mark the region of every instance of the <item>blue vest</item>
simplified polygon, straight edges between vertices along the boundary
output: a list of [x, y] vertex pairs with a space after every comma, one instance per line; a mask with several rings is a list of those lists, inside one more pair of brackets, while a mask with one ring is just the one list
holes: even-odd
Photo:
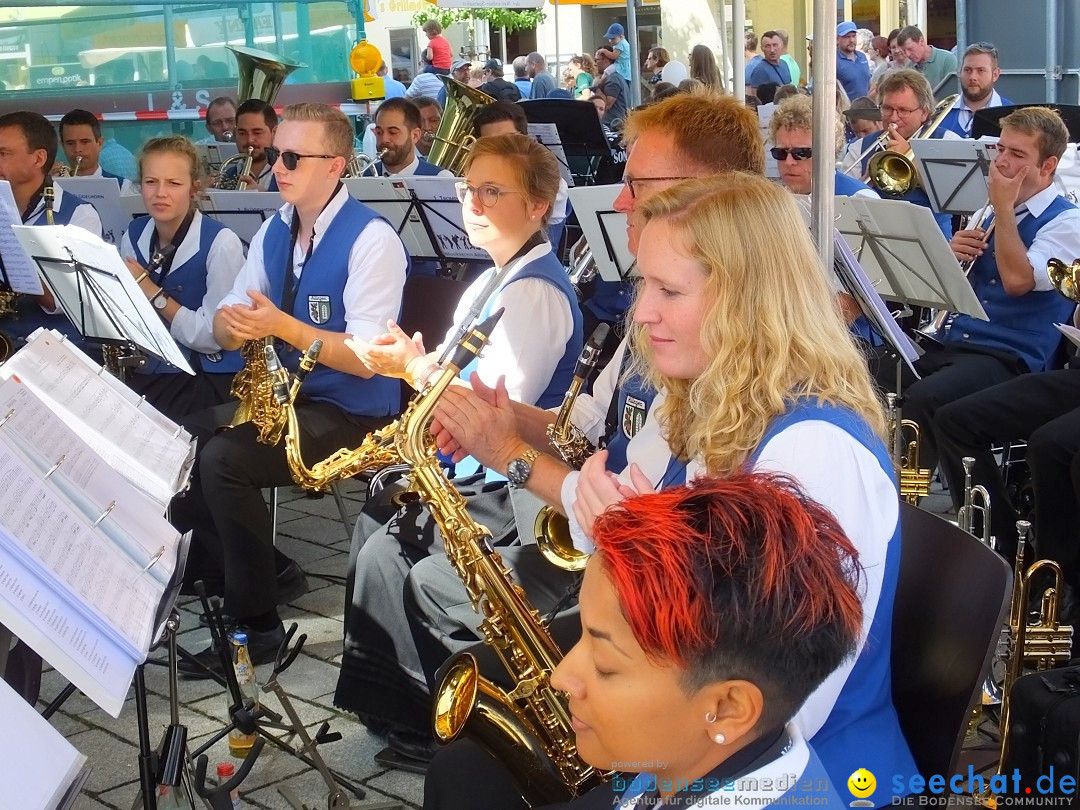
[[[886, 553], [881, 593], [866, 642], [828, 717], [811, 741], [834, 784], [843, 785], [854, 771], [864, 768], [875, 774], [916, 774], [918, 770], [899, 725], [891, 694], [891, 643], [893, 608], [900, 564], [901, 542], [898, 520]], [[845, 431], [874, 455], [884, 472], [894, 478], [893, 466], [884, 445], [863, 420], [847, 408], [820, 404], [814, 400], [801, 399], [771, 423], [753, 456], [753, 462], [771, 438], [792, 425], [808, 420], [826, 421]]]
[[[349, 276], [349, 253], [365, 227], [380, 216], [350, 196], [321, 237], [313, 252], [309, 255], [297, 284], [295, 300], [291, 314], [302, 322], [322, 330], [343, 333], [347, 330], [343, 300], [345, 286]], [[398, 379], [376, 375], [366, 379], [319, 364], [308, 374], [301, 392], [307, 398], [331, 403], [352, 415], [385, 416], [398, 412], [400, 405], [400, 384]], [[285, 273], [291, 247], [291, 229], [277, 213], [265, 230], [263, 242], [264, 265], [270, 285], [270, 299], [280, 307], [283, 301]], [[285, 345], [280, 355], [283, 365], [295, 372], [302, 352]]]
[[[438, 176], [444, 169], [431, 163], [422, 157], [417, 156], [418, 164], [413, 176]], [[382, 161], [376, 161], [371, 170], [372, 174], [365, 173], [365, 176], [373, 176], [380, 177], [391, 176], [386, 169]]]
[[[994, 235], [990, 235], [989, 248], [975, 261], [970, 274], [970, 281], [989, 318], [987, 322], [961, 314], [956, 315], [944, 337], [944, 343], [960, 346], [984, 347], [1016, 355], [1025, 362], [1029, 371], [1037, 372], [1047, 369], [1062, 338], [1053, 324], [1069, 322], [1075, 304], [1054, 290], [1044, 291], [1033, 290], [1021, 296], [1009, 296], [1003, 288], [997, 268], [993, 249]], [[1059, 194], [1038, 218], [1029, 212], [1017, 225], [1024, 246], [1030, 248], [1041, 228], [1063, 212], [1077, 207]]]
[[[962, 138], [967, 139], [971, 137], [971, 132], [970, 127], [966, 132], [960, 124], [959, 119], [961, 110], [955, 107], [950, 109], [946, 116], [930, 137], [934, 139], [942, 139], [946, 131], [952, 132]], [[1000, 95], [1001, 106], [1010, 106], [1014, 103]]]
[[103, 177], [111, 178], [116, 180], [119, 185], [122, 189], [125, 178], [121, 176], [107, 171], [102, 169], [101, 173]]
[[[553, 285], [565, 295], [573, 318], [573, 331], [565, 345], [563, 353], [547, 386], [536, 401], [532, 404], [544, 409], [557, 407], [561, 404], [564, 393], [568, 390], [572, 381], [574, 368], [583, 346], [583, 322], [575, 293], [564, 268], [553, 253], [549, 252], [528, 264], [499, 286], [488, 299], [477, 321], [483, 321], [493, 313], [493, 303], [501, 291], [511, 284], [529, 278], [539, 278]], [[477, 369], [478, 360], [474, 358], [460, 373], [460, 377], [465, 380]], [[503, 317], [513, 317], [515, 313], [508, 313]]]
[[[189, 231], [183, 242], [197, 239], [199, 244], [197, 252], [178, 267], [175, 263], [161, 285], [159, 272], [150, 274], [151, 280], [163, 288], [169, 296], [187, 309], [198, 310], [203, 304], [207, 286], [207, 262], [209, 253], [215, 239], [225, 226], [213, 219], [203, 216], [198, 234]], [[235, 373], [243, 367], [244, 361], [240, 351], [219, 351], [212, 357], [186, 347], [180, 346], [193, 367], [198, 366], [209, 373]], [[151, 259], [144, 255], [139, 242], [148, 227], [153, 227], [153, 220], [148, 215], [134, 219], [129, 227], [128, 234], [137, 262], [146, 268]], [[136, 372], [142, 374], [169, 374], [180, 373], [176, 367], [162, 360], [148, 359], [148, 363]]]
[[650, 384], [639, 376], [635, 374], [621, 377], [617, 395], [617, 424], [607, 437], [606, 449], [609, 455], [608, 468], [617, 471], [625, 470], [629, 466], [627, 456], [627, 448], [630, 441], [642, 427], [652, 406], [657, 392]]
[[[62, 310], [57, 315], [46, 314], [30, 296], [19, 296], [16, 300], [17, 311], [15, 317], [5, 320], [3, 329], [14, 337], [26, 338], [39, 328], [52, 329], [64, 335], [75, 345], [85, 351], [88, 344]], [[73, 194], [60, 192], [58, 188], [60, 204], [53, 209], [53, 222], [58, 225], [69, 225], [75, 212], [85, 201]], [[37, 226], [48, 224], [45, 209], [42, 207], [39, 213], [27, 219], [24, 224]]]
[[843, 196], [847, 197], [854, 196], [859, 192], [864, 191], [872, 191], [877, 194], [871, 187], [864, 183], [839, 171], [835, 171], [834, 190], [835, 196]]

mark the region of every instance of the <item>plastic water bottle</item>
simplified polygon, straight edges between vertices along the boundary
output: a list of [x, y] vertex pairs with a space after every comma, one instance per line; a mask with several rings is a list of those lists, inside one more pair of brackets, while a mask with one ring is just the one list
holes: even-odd
[[[233, 764], [229, 762], [217, 763], [216, 770], [219, 786], [224, 784], [235, 775], [235, 768]], [[233, 810], [240, 810], [245, 806], [240, 798], [238, 789], [232, 789], [229, 794]]]
[[[257, 703], [257, 686], [254, 667], [251, 661], [247, 645], [248, 639], [246, 632], [237, 631], [232, 636], [231, 641], [233, 666], [242, 697], [246, 701], [249, 697]], [[229, 735], [229, 747], [231, 755], [238, 758], [245, 758], [253, 746], [256, 738], [256, 734], [246, 734], [234, 728]]]

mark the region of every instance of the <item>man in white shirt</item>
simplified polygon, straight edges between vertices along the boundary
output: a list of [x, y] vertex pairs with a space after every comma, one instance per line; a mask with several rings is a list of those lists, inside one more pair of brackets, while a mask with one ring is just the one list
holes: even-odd
[[374, 162], [369, 173], [375, 176], [428, 176], [453, 177], [452, 173], [436, 166], [417, 154], [417, 146], [423, 134], [420, 111], [412, 101], [403, 98], [385, 100], [377, 110], [374, 130], [377, 154], [382, 154], [382, 158]]
[[[130, 180], [103, 170], [99, 162], [99, 157], [104, 144], [100, 123], [94, 114], [85, 110], [77, 109], [69, 112], [62, 118], [59, 126], [60, 142], [69, 166], [77, 177], [107, 177], [117, 180], [122, 194], [133, 194], [134, 189]], [[77, 164], [78, 170], [73, 170]]]
[[[391, 224], [349, 196], [340, 179], [353, 148], [353, 126], [341, 112], [322, 104], [300, 104], [287, 107], [275, 139], [281, 151], [273, 170], [286, 205], [257, 232], [232, 291], [222, 300], [214, 318], [214, 338], [223, 349], [236, 350], [246, 342], [274, 338], [283, 367], [296, 371], [301, 354], [317, 339], [324, 343], [316, 366], [306, 378], [297, 407], [301, 447], [309, 464], [340, 448], [360, 444], [367, 432], [385, 423], [400, 407], [399, 381], [373, 374], [343, 342], [351, 334], [367, 341], [384, 332], [388, 320], [399, 317], [407, 263], [406, 252]], [[283, 442], [272, 446], [260, 442], [255, 424], [246, 423], [217, 434], [216, 428], [231, 421], [228, 405], [191, 417], [190, 430], [199, 440], [198, 474], [187, 496], [174, 502], [173, 519], [178, 527], [195, 530], [187, 583], [202, 579], [210, 589], [224, 594], [226, 611], [249, 630], [249, 651], [255, 664], [272, 660], [284, 633], [276, 607], [306, 592], [306, 580], [298, 565], [273, 549], [271, 519], [261, 489], [292, 482]], [[219, 666], [212, 649], [197, 655], [199, 662], [215, 670]], [[185, 662], [183, 672], [205, 678], [202, 668]]]
[[962, 94], [931, 137], [942, 138], [945, 132], [950, 132], [962, 138], [971, 138], [974, 115], [977, 110], [1012, 105], [1011, 101], [1000, 96], [994, 87], [1001, 74], [998, 64], [998, 49], [990, 43], [980, 42], [971, 45], [965, 50], [960, 74]]
[[226, 95], [212, 99], [206, 110], [205, 125], [209, 135], [196, 143], [205, 144], [234, 141], [235, 137], [237, 110], [235, 101]]
[[236, 145], [241, 156], [247, 155], [247, 149], [252, 148], [251, 157], [252, 161], [250, 171], [241, 178], [241, 190], [277, 190], [274, 183], [273, 166], [277, 151], [272, 147], [278, 122], [277, 114], [272, 105], [258, 99], [249, 99], [241, 104], [237, 112], [236, 135]]

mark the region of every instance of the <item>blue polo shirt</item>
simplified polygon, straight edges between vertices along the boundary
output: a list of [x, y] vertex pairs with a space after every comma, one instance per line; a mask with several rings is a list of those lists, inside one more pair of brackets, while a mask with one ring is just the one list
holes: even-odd
[[763, 58], [754, 68], [750, 75], [749, 86], [755, 88], [763, 84], [772, 82], [781, 85], [792, 83], [789, 67], [782, 61], [774, 65]]
[[855, 59], [848, 59], [844, 53], [838, 50], [836, 58], [836, 79], [842, 86], [849, 99], [854, 99], [868, 95], [871, 75], [870, 68], [865, 54], [859, 51], [854, 52]]

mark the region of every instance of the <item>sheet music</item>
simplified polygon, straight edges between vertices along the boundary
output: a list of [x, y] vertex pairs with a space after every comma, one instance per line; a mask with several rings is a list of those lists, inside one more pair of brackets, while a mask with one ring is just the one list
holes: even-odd
[[614, 211], [614, 201], [622, 189], [622, 184], [596, 186], [582, 186], [569, 190], [569, 196], [583, 233], [591, 249], [601, 278], [608, 281], [620, 281], [633, 276], [636, 258], [629, 252], [625, 214]]
[[152, 414], [152, 408], [141, 408], [116, 395], [113, 385], [123, 385], [109, 375], [97, 373], [80, 359], [81, 353], [48, 331], [34, 335], [28, 343], [0, 367], [0, 380], [16, 376], [80, 435], [103, 460], [164, 507], [186, 483], [193, 454], [190, 437], [170, 423], [175, 430], [171, 434]]
[[273, 217], [284, 203], [279, 193], [260, 191], [231, 191], [211, 189], [207, 191], [210, 210], [203, 211], [230, 229], [248, 246], [265, 221]]
[[29, 465], [25, 459], [11, 446], [0, 443], [0, 542], [10, 553], [44, 578], [55, 577], [56, 590], [69, 604], [70, 609], [88, 617], [133, 657], [141, 661], [150, 645], [153, 617], [165, 587], [151, 576], [143, 576], [145, 565], [137, 565], [96, 529], [91, 518], [81, 514]]
[[119, 245], [123, 234], [131, 221], [120, 204], [120, 185], [113, 177], [75, 177], [57, 178], [53, 181], [66, 193], [69, 193], [92, 205], [97, 212], [102, 224], [102, 238], [107, 244]]
[[0, 714], [4, 719], [4, 734], [0, 736], [0, 777], [6, 806], [27, 810], [54, 810], [67, 792], [80, 777], [87, 759], [55, 728], [5, 682], [0, 679]]
[[1062, 324], [1055, 324], [1056, 329], [1072, 343], [1078, 348], [1080, 348], [1080, 330], [1070, 325]]
[[573, 176], [569, 168], [567, 155], [559, 135], [558, 128], [555, 123], [540, 123], [528, 122], [527, 127], [527, 133], [551, 151], [558, 161], [560, 173], [568, 187], [574, 187], [575, 183]]
[[85, 514], [100, 513], [106, 504], [116, 504], [99, 527], [134, 560], [148, 562], [157, 556], [159, 561], [148, 572], [163, 584], [167, 583], [174, 569], [180, 535], [163, 516], [161, 504], [134, 486], [127, 478], [107, 464], [92, 448], [25, 385], [15, 378], [0, 382], [0, 416], [11, 414], [0, 430], [0, 441], [7, 439], [14, 442], [42, 476], [47, 474], [54, 464], [63, 461], [51, 478]]
[[23, 223], [14, 199], [10, 184], [7, 180], [0, 180], [0, 259], [7, 282], [14, 292], [40, 296], [44, 292], [40, 278], [36, 267], [16, 237], [10, 226]]
[[374, 177], [345, 178], [343, 182], [350, 196], [372, 209], [388, 220], [398, 233], [410, 257], [433, 257], [437, 256], [419, 213], [411, 201], [411, 195], [405, 185], [392, 178]]
[[415, 193], [421, 210], [437, 241], [442, 254], [446, 259], [490, 263], [491, 259], [487, 252], [472, 245], [464, 228], [461, 203], [458, 199], [456, 189], [457, 178], [422, 177], [402, 177], [392, 178], [396, 184], [401, 184]]
[[51, 583], [0, 544], [0, 622], [35, 651], [89, 698], [115, 718], [119, 716], [132, 681], [138, 661], [127, 653], [122, 645], [105, 633], [88, 617], [71, 609], [68, 603], [53, 591]]
[[[195, 375], [186, 357], [122, 260], [116, 247], [75, 226], [19, 226], [12, 227], [26, 250], [37, 262], [55, 296], [72, 322], [88, 337], [109, 340], [131, 341], [139, 348], [162, 359], [190, 375]], [[77, 269], [71, 265], [72, 260], [79, 262], [84, 269]], [[44, 258], [55, 262], [42, 262]]]

